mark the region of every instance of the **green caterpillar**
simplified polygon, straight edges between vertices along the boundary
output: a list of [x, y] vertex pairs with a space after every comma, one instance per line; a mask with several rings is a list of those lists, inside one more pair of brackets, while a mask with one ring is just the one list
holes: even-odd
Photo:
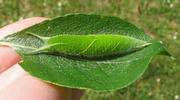
[[125, 55], [129, 53], [134, 52], [143, 48], [151, 44], [145, 41], [139, 40], [131, 37], [120, 35], [106, 34], [86, 35], [58, 35], [50, 37], [44, 37], [31, 33], [27, 33], [30, 35], [34, 36], [38, 38], [44, 42], [44, 46], [43, 46], [40, 48], [31, 52], [28, 53], [31, 54], [41, 54], [41, 53], [58, 55], [67, 57], [76, 58], [88, 59], [95, 60], [100, 59], [113, 58], [118, 56]]

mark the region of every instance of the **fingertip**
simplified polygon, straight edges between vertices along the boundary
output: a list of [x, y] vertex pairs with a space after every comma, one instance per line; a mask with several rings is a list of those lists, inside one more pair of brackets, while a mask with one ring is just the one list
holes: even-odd
[[1, 73], [7, 69], [20, 61], [20, 57], [12, 48], [8, 47], [0, 47], [0, 73]]

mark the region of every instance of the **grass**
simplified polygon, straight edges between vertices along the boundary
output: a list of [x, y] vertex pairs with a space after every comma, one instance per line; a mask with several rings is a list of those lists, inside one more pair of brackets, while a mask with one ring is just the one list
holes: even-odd
[[116, 16], [129, 21], [130, 22], [141, 28], [148, 34], [154, 38], [161, 40], [165, 43], [168, 49], [176, 59], [173, 60], [167, 57], [159, 56], [155, 57], [147, 70], [143, 76], [133, 84], [126, 88], [117, 91], [105, 93], [98, 93], [94, 91], [89, 91], [83, 96], [82, 100], [179, 100], [180, 92], [180, 1], [178, 0], [0, 0], [0, 25], [1, 27], [8, 24], [22, 19], [37, 16], [51, 17], [49, 18], [60, 16], [71, 13], [89, 13], [105, 15]]

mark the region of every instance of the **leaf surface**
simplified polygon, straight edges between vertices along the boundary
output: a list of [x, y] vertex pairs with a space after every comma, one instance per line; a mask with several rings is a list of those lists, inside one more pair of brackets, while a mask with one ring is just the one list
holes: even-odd
[[[32, 75], [48, 82], [58, 85], [72, 88], [87, 89], [92, 89], [102, 91], [107, 91], [119, 89], [127, 86], [139, 78], [144, 72], [151, 60], [154, 56], [161, 53], [166, 54], [167, 53], [164, 47], [160, 42], [153, 40], [142, 31], [135, 26], [127, 22], [115, 17], [102, 16], [96, 15], [75, 14], [69, 15], [45, 21], [20, 32], [8, 36], [1, 40], [2, 43], [5, 42], [11, 46], [20, 54], [22, 58], [22, 62], [20, 64], [24, 69]], [[121, 35], [136, 39], [140, 41], [145, 41], [152, 44], [148, 46], [137, 51], [123, 56], [119, 56], [113, 59], [95, 60], [91, 61], [87, 60], [82, 60], [72, 59], [62, 56], [42, 54], [33, 54], [28, 55], [23, 52], [30, 52], [34, 50], [38, 49], [44, 46], [44, 41], [28, 34], [30, 32], [39, 36], [46, 37], [52, 37], [58, 35], [91, 35], [110, 34]]]

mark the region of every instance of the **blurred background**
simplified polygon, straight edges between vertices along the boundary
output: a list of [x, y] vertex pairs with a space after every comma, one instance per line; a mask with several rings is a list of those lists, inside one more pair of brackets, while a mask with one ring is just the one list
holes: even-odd
[[180, 0], [0, 0], [0, 27], [14, 22], [20, 20], [31, 17], [42, 16], [51, 18], [71, 13], [79, 13], [98, 14], [110, 16], [116, 16], [120, 18], [128, 21], [145, 31], [145, 33], [156, 39], [163, 41], [168, 49], [171, 53], [176, 59], [170, 59], [169, 57], [161, 56], [157, 56], [153, 59], [145, 73], [141, 78], [134, 83], [128, 87], [117, 91], [111, 92], [106, 92], [100, 93], [93, 91], [88, 91], [83, 95], [82, 100], [180, 100]]

